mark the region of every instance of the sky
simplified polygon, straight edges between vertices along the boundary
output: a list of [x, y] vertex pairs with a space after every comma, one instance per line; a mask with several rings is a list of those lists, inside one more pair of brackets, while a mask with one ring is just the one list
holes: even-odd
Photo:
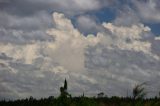
[[68, 82], [68, 92], [75, 96], [82, 95], [83, 93], [88, 96], [96, 96], [99, 92], [103, 92], [108, 96], [132, 96], [132, 90], [135, 85], [146, 82], [145, 89], [147, 93], [147, 97], [152, 97], [157, 96], [160, 89], [160, 29], [160, 0], [0, 0], [0, 100], [5, 99], [20, 99], [32, 96], [38, 98], [59, 95], [59, 89], [63, 84], [64, 79], [66, 78]]

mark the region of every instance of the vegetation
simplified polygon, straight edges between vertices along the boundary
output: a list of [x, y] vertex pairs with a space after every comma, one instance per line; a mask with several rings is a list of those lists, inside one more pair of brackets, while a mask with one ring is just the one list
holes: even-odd
[[144, 90], [144, 86], [143, 88], [144, 83], [142, 84], [136, 85], [133, 89], [133, 97], [124, 97], [126, 98], [120, 97], [112, 97], [108, 98], [106, 95], [105, 97], [103, 92], [102, 92], [97, 95], [97, 97], [85, 97], [83, 92], [83, 95], [79, 97], [71, 97], [67, 90], [67, 80], [64, 81], [64, 86], [62, 87], [60, 87], [60, 96], [57, 98], [51, 96], [47, 98], [43, 98], [38, 100], [32, 97], [25, 99], [13, 101], [6, 101], [4, 100], [0, 102], [0, 106], [160, 106], [160, 97], [150, 98], [151, 99], [147, 98], [145, 99], [146, 92]]
[[142, 86], [146, 83], [144, 83], [136, 85], [133, 89], [133, 99], [143, 99], [146, 95], [147, 94], [144, 90], [146, 89]]

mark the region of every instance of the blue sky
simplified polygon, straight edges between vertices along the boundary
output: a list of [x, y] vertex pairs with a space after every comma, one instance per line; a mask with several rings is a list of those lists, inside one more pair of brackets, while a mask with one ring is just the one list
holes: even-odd
[[[107, 22], [105, 21], [109, 22], [113, 21], [116, 17], [116, 13], [115, 9], [108, 8], [104, 8], [99, 11], [89, 13], [92, 14], [93, 14], [97, 16], [100, 22]], [[159, 27], [160, 29], [160, 23], [145, 22], [144, 24], [150, 27], [152, 32], [153, 32], [155, 36], [160, 36], [160, 32]]]
[[147, 97], [157, 96], [160, 89], [160, 83], [159, 79], [160, 75], [160, 29], [160, 1], [158, 0], [76, 0], [7, 0], [0, 0], [0, 82], [0, 99], [13, 99], [24, 98], [32, 96], [36, 98], [47, 97], [51, 95], [55, 96], [59, 96], [59, 87], [62, 86], [65, 77], [68, 81], [69, 91], [73, 96], [81, 95], [83, 92], [88, 96], [96, 96], [99, 92], [103, 92], [109, 96], [132, 96], [132, 90], [135, 85], [145, 82], [147, 83], [145, 87], [148, 93]]
[[152, 32], [156, 35], [154, 36], [160, 36], [160, 32], [159, 27], [160, 29], [160, 24], [156, 23], [152, 23], [154, 24], [145, 24], [147, 25], [151, 28]]

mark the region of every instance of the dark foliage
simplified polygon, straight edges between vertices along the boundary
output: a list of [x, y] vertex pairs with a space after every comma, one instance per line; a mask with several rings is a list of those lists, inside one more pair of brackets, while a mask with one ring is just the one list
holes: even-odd
[[144, 91], [146, 89], [142, 86], [146, 83], [144, 83], [136, 85], [133, 89], [133, 98], [136, 99], [141, 99], [145, 97], [147, 93]]
[[[65, 79], [64, 86], [62, 87], [60, 87], [60, 96], [57, 98], [56, 98], [53, 96], [51, 96], [47, 98], [42, 98], [38, 100], [32, 97], [25, 99], [13, 101], [4, 101], [6, 100], [0, 101], [0, 106], [160, 106], [160, 97], [158, 97], [147, 99], [141, 98], [145, 96], [141, 95], [144, 93], [144, 88], [140, 86], [142, 85], [137, 85], [133, 90], [133, 97], [116, 97], [116, 96], [108, 98], [106, 95], [105, 97], [103, 92], [102, 92], [97, 95], [101, 95], [97, 97], [85, 97], [83, 92], [83, 95], [79, 97], [71, 97], [71, 96], [67, 91], [67, 82]], [[101, 96], [102, 95], [104, 96]]]
[[[87, 97], [82, 97], [66, 98], [61, 98], [47, 97], [49, 98], [41, 99], [38, 100], [33, 98], [19, 100], [13, 101], [2, 101], [0, 102], [0, 106], [135, 106], [160, 106], [160, 98], [144, 99], [137, 99], [135, 100], [131, 98], [127, 98], [113, 97], [110, 98], [106, 97], [99, 98]], [[134, 102], [136, 104], [133, 104], [133, 100]]]

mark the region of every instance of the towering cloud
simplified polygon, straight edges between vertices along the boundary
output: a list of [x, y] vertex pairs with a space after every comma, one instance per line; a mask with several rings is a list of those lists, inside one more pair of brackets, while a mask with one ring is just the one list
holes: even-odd
[[[158, 92], [160, 83], [157, 81], [160, 75], [159, 68], [160, 68], [159, 63], [160, 65], [159, 55], [152, 50], [153, 42], [157, 42], [157, 37], [151, 41], [147, 39], [148, 35], [150, 32], [150, 28], [141, 24], [136, 24], [129, 27], [123, 26], [118, 26], [112, 23], [104, 23], [99, 27], [103, 27], [104, 30], [99, 31], [96, 35], [88, 34], [90, 35], [85, 36], [77, 29], [73, 25], [70, 19], [66, 18], [64, 14], [55, 12], [53, 15], [54, 27], [47, 30], [47, 34], [50, 36], [51, 40], [45, 40], [43, 41], [35, 40], [22, 45], [15, 43], [11, 43], [5, 44], [4, 42], [0, 43], [0, 49], [1, 47], [0, 56], [0, 93], [2, 97], [11, 98], [23, 98], [32, 95], [35, 97], [39, 97], [53, 95], [57, 95], [59, 91], [59, 88], [63, 82], [64, 78], [67, 78], [69, 85], [69, 89], [72, 95], [80, 95], [83, 91], [88, 95], [96, 95], [98, 92], [103, 91], [110, 96], [115, 95], [122, 96], [126, 96], [127, 89], [131, 91], [132, 88], [135, 84], [147, 81], [154, 88], [147, 87], [148, 91], [156, 91], [148, 95], [152, 96]], [[156, 82], [156, 84], [152, 84], [152, 82]]]
[[[99, 41], [99, 39], [93, 35], [90, 35], [86, 37], [82, 34], [76, 29], [73, 26], [70, 20], [66, 18], [65, 17], [63, 14], [55, 13], [54, 12], [53, 17], [56, 27], [52, 29], [47, 31], [48, 34], [52, 36], [55, 40], [54, 44], [50, 45], [54, 48], [55, 48], [52, 52], [51, 56], [58, 61], [64, 66], [68, 69], [73, 68], [71, 67], [75, 68], [70, 70], [83, 70], [82, 68], [84, 65], [84, 52], [85, 48], [89, 45], [96, 45]], [[55, 51], [55, 56], [54, 54]]]

